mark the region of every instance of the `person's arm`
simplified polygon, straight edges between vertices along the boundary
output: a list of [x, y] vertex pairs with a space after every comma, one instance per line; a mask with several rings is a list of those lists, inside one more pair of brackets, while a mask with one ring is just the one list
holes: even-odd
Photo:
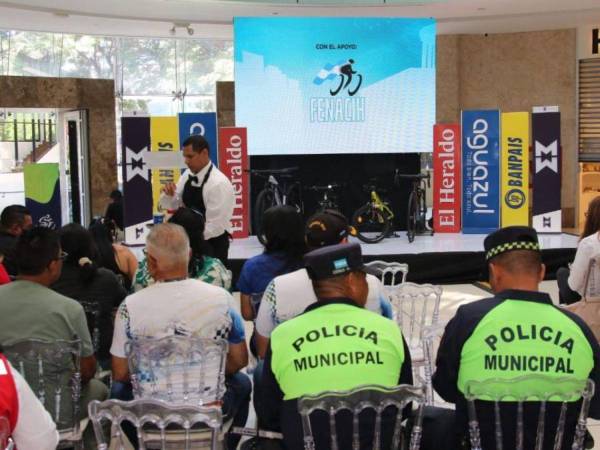
[[275, 318], [274, 316], [276, 301], [276, 293], [274, 279], [268, 285], [263, 295], [261, 302], [261, 306], [258, 311], [255, 325], [256, 335], [255, 333], [257, 351], [260, 358], [264, 359], [266, 355], [271, 333], [276, 326]]
[[254, 310], [252, 306], [252, 300], [251, 295], [242, 293], [240, 295], [240, 299], [241, 305], [240, 303], [241, 313], [243, 318], [248, 321], [252, 321], [255, 317]]
[[223, 180], [207, 189], [207, 184], [204, 189], [203, 196], [206, 208], [204, 236], [205, 240], [217, 237], [223, 234], [224, 230], [229, 229], [230, 223], [234, 208], [235, 199], [233, 187], [228, 180]]
[[112, 377], [113, 381], [125, 382], [129, 382], [129, 371], [125, 349], [125, 345], [128, 340], [126, 332], [127, 323], [129, 319], [128, 309], [127, 311], [126, 301], [123, 301], [119, 307], [115, 319], [112, 344], [110, 351], [112, 358]]
[[444, 400], [450, 403], [456, 403], [460, 394], [457, 387], [462, 343], [458, 343], [458, 337], [461, 329], [460, 312], [460, 307], [455, 317], [448, 322], [439, 346], [436, 361], [436, 369], [432, 379], [433, 388]]
[[232, 326], [228, 338], [229, 346], [226, 365], [226, 373], [231, 374], [235, 373], [248, 365], [248, 351], [245, 338], [245, 332], [243, 322], [238, 313], [234, 310], [230, 308], [229, 313], [232, 322]]
[[56, 426], [51, 417], [44, 407], [34, 394], [30, 387], [17, 370], [15, 370], [10, 366], [18, 397], [19, 408], [19, 412], [15, 428], [12, 433], [13, 438], [17, 448], [24, 450], [54, 450], [58, 444], [59, 438]]
[[412, 364], [410, 350], [403, 336], [402, 336], [404, 359], [401, 368], [399, 380], [399, 384], [406, 384], [413, 385], [413, 379]]
[[581, 242], [577, 249], [574, 261], [571, 266], [568, 280], [568, 284], [571, 289], [577, 292], [581, 295], [585, 294], [584, 289], [585, 280], [589, 267], [590, 260], [593, 256], [593, 248], [586, 242]]
[[264, 423], [266, 429], [281, 429], [281, 412], [284, 395], [272, 370], [272, 351], [269, 344], [266, 354], [264, 366], [261, 381], [261, 387], [259, 390], [261, 397], [261, 401], [264, 417], [261, 417]]

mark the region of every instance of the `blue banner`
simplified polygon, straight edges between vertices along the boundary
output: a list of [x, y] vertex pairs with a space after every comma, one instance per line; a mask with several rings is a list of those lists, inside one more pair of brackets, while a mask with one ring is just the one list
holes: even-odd
[[498, 110], [462, 111], [462, 150], [463, 172], [463, 215], [462, 219], [463, 233], [480, 234], [486, 234], [498, 228], [500, 223], [500, 206], [499, 199], [500, 177], [499, 148], [499, 126], [500, 114]]
[[217, 129], [217, 120], [216, 113], [212, 112], [208, 113], [179, 113], [179, 129], [180, 145], [191, 135], [202, 135], [208, 141], [210, 152], [210, 157], [213, 163], [218, 167]]

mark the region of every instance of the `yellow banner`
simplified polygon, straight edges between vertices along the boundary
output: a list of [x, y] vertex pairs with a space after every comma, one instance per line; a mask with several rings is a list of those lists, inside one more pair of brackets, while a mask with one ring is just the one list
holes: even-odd
[[501, 227], [516, 225], [529, 225], [529, 132], [529, 112], [516, 112], [514, 113], [502, 113], [501, 119]]
[[[178, 118], [176, 117], [151, 117], [151, 151], [179, 151], [179, 139]], [[158, 204], [161, 189], [166, 183], [171, 182], [177, 183], [180, 173], [180, 169], [152, 169], [152, 185], [153, 207], [153, 214], [159, 213]]]

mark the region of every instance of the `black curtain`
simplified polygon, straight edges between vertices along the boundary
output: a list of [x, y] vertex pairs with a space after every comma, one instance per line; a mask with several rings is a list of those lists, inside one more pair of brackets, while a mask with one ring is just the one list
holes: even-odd
[[[338, 202], [343, 213], [350, 219], [354, 211], [368, 200], [369, 194], [362, 189], [373, 178], [378, 179], [377, 186], [386, 191], [383, 197], [389, 201], [395, 214], [395, 228], [402, 230], [406, 229], [406, 214], [408, 198], [411, 186], [409, 181], [403, 179], [398, 186], [394, 186], [394, 172], [396, 168], [402, 173], [411, 174], [420, 172], [420, 153], [401, 153], [397, 154], [350, 154], [250, 156], [250, 165], [252, 169], [276, 169], [288, 167], [300, 167], [297, 176], [301, 183], [304, 214], [306, 218], [317, 210], [318, 195], [304, 188], [314, 185], [341, 184], [345, 186], [338, 190]], [[251, 208], [255, 203], [257, 194], [263, 187], [264, 183], [262, 179], [251, 176]]]

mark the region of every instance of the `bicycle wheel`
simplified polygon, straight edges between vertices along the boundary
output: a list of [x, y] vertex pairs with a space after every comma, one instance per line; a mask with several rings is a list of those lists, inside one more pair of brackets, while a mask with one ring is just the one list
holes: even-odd
[[426, 201], [424, 193], [420, 190], [418, 197], [418, 208], [419, 206], [418, 213], [419, 211], [418, 219], [419, 217], [418, 223], [419, 225], [417, 230], [417, 234], [423, 233], [428, 230], [427, 223], [427, 210]]
[[263, 189], [258, 195], [256, 200], [253, 214], [254, 222], [254, 230], [257, 237], [261, 244], [265, 245], [266, 239], [263, 233], [262, 228], [262, 223], [264, 212], [271, 207], [275, 205], [275, 199], [272, 191], [267, 189]]
[[417, 228], [417, 223], [420, 212], [417, 198], [414, 191], [409, 194], [407, 214], [407, 234], [408, 240], [411, 244], [413, 242], [416, 234]]
[[375, 243], [384, 239], [388, 233], [391, 225], [388, 217], [381, 209], [374, 207], [370, 202], [357, 209], [352, 218], [352, 224], [357, 233], [357, 237], [362, 241], [366, 243]]

